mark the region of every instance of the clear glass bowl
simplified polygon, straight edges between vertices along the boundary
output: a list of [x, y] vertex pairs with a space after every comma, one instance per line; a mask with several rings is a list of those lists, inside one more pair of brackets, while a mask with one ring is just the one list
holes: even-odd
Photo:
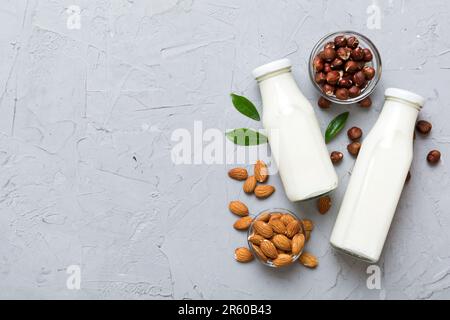
[[[382, 71], [382, 64], [380, 55], [378, 50], [371, 40], [358, 32], [350, 31], [341, 31], [329, 34], [325, 36], [316, 44], [312, 50], [309, 61], [309, 75], [311, 81], [321, 96], [334, 103], [347, 105], [359, 102], [372, 94], [376, 87], [381, 77]], [[319, 84], [316, 83], [315, 78], [315, 72], [313, 66], [313, 59], [323, 50], [326, 43], [334, 41], [334, 38], [340, 35], [343, 35], [347, 37], [352, 36], [357, 37], [360, 43], [360, 47], [365, 48], [369, 48], [372, 52], [373, 56], [373, 60], [365, 65], [375, 68], [376, 73], [374, 78], [368, 82], [367, 86], [362, 91], [360, 96], [346, 100], [342, 100], [338, 99], [334, 96], [329, 96], [325, 94]]]
[[[261, 212], [253, 219], [253, 221], [248, 230], [247, 239], [249, 248], [258, 261], [267, 266], [275, 268], [280, 268], [273, 264], [270, 258], [266, 261], [260, 259], [258, 255], [253, 248], [252, 243], [248, 240], [250, 236], [254, 234], [254, 230], [253, 227], [255, 222], [259, 220], [262, 216], [268, 213], [270, 214], [274, 214], [278, 213], [285, 214], [289, 215], [300, 222], [301, 228], [300, 233], [306, 237], [305, 229], [302, 220], [292, 212], [286, 209], [276, 208], [272, 209], [268, 209]], [[304, 249], [303, 247], [299, 254], [292, 256], [292, 261], [291, 265], [298, 260]]]

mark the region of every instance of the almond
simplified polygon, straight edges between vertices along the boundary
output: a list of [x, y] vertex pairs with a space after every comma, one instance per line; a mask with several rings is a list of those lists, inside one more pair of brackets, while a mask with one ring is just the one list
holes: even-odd
[[272, 261], [273, 263], [276, 267], [283, 267], [289, 265], [293, 262], [293, 259], [291, 255], [287, 254], [279, 254], [277, 258]]
[[262, 199], [267, 198], [275, 192], [275, 188], [273, 186], [269, 185], [258, 185], [257, 187], [256, 185], [254, 192], [256, 197], [260, 198]]
[[273, 259], [277, 258], [278, 254], [277, 250], [275, 246], [271, 241], [267, 240], [263, 240], [261, 243], [260, 248], [266, 257]]
[[255, 176], [251, 176], [247, 178], [243, 185], [243, 191], [246, 193], [253, 193], [257, 183]]
[[256, 234], [254, 234], [248, 237], [248, 241], [255, 245], [259, 246], [261, 243], [265, 238], [260, 235]]
[[273, 244], [279, 249], [285, 251], [291, 251], [291, 240], [290, 240], [285, 236], [281, 234], [276, 234], [272, 239]]
[[252, 217], [248, 216], [238, 219], [234, 224], [234, 228], [238, 230], [247, 230], [250, 226], [252, 222]]
[[272, 237], [273, 233], [273, 231], [272, 227], [268, 224], [262, 221], [256, 221], [253, 226], [254, 229], [256, 233], [262, 236], [267, 239]]
[[303, 219], [302, 222], [304, 227], [306, 231], [312, 231], [314, 229], [314, 225], [312, 221], [309, 219]]
[[246, 180], [248, 176], [248, 173], [246, 169], [238, 167], [239, 168], [234, 168], [229, 171], [228, 174], [230, 178], [240, 181]]
[[286, 233], [286, 227], [283, 222], [279, 219], [272, 219], [274, 220], [270, 220], [268, 223], [272, 228], [275, 233], [284, 234]]
[[305, 240], [306, 242], [310, 240], [311, 232], [311, 231], [306, 230], [305, 233]]
[[304, 252], [299, 258], [299, 262], [304, 266], [310, 268], [316, 268], [318, 265], [318, 259], [313, 255], [307, 252]]
[[245, 263], [249, 262], [253, 260], [253, 255], [249, 249], [244, 247], [240, 247], [242, 248], [237, 248], [235, 251], [235, 258], [238, 262]]
[[234, 214], [241, 217], [248, 216], [249, 212], [248, 208], [245, 204], [240, 201], [231, 201], [229, 204], [229, 210]]
[[255, 165], [254, 168], [254, 173], [255, 177], [258, 182], [262, 183], [266, 181], [268, 177], [268, 170], [266, 165], [263, 161], [259, 160], [258, 160]]
[[286, 230], [286, 235], [288, 238], [292, 238], [295, 235], [301, 231], [301, 225], [299, 221], [297, 220], [293, 220], [287, 225]]
[[297, 234], [293, 237], [292, 242], [292, 254], [297, 255], [303, 250], [305, 242], [305, 236], [302, 234]]
[[283, 216], [282, 215], [281, 213], [272, 213], [269, 220], [270, 221], [277, 219], [279, 219]]
[[270, 218], [271, 218], [271, 214], [269, 213], [264, 213], [260, 215], [257, 220], [265, 222], [269, 222]]
[[320, 214], [324, 214], [328, 212], [331, 207], [332, 204], [331, 199], [329, 196], [325, 196], [320, 198], [317, 200], [317, 208]]
[[291, 222], [295, 220], [296, 219], [289, 214], [283, 214], [281, 218], [280, 218], [281, 220], [286, 226]]
[[262, 251], [261, 248], [254, 244], [252, 244], [252, 248], [254, 251], [257, 257], [261, 260], [265, 262], [267, 262], [268, 259]]

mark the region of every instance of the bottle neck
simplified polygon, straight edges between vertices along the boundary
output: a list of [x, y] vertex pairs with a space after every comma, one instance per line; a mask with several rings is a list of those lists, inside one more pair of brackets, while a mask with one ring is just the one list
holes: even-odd
[[260, 83], [271, 78], [277, 77], [277, 76], [288, 73], [289, 75], [291, 72], [291, 67], [287, 68], [286, 68], [279, 70], [266, 74], [263, 76], [256, 79], [258, 83]]
[[385, 124], [384, 130], [389, 130], [399, 131], [407, 135], [413, 137], [415, 126], [420, 108], [420, 107], [403, 100], [389, 97], [386, 100], [379, 118], [381, 123]]

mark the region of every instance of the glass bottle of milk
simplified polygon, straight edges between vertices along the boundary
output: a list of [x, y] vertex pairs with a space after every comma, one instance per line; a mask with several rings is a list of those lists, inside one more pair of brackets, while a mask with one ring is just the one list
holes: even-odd
[[370, 262], [374, 263], [379, 260], [389, 229], [409, 171], [413, 156], [413, 140], [415, 125], [419, 112], [425, 102], [424, 98], [408, 91], [392, 88], [388, 88], [385, 93], [386, 101], [378, 120], [364, 141], [353, 169], [350, 181], [343, 200], [331, 237], [332, 246], [344, 252]]
[[287, 59], [282, 59], [256, 68], [252, 73], [259, 83], [263, 105], [263, 125], [267, 132], [272, 152], [272, 156], [276, 163], [288, 199], [292, 201], [301, 201], [320, 196], [334, 190], [338, 184], [338, 179], [312, 106], [299, 89], [291, 72], [291, 62]]

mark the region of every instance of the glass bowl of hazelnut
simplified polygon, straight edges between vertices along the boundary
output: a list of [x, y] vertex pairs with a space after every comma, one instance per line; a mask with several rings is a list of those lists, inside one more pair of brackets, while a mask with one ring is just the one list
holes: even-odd
[[323, 98], [331, 102], [338, 104], [350, 104], [361, 102], [370, 96], [376, 87], [381, 77], [382, 69], [382, 64], [379, 52], [374, 44], [368, 38], [361, 34], [353, 31], [342, 31], [325, 35], [314, 47], [311, 53], [309, 65], [309, 72], [310, 78], [314, 86]]
[[298, 218], [295, 214], [290, 211], [285, 209], [276, 208], [262, 211], [254, 219], [248, 230], [248, 246], [258, 261], [267, 266], [275, 268], [284, 267], [290, 265], [298, 259], [302, 253], [306, 242], [306, 233], [302, 220]]

